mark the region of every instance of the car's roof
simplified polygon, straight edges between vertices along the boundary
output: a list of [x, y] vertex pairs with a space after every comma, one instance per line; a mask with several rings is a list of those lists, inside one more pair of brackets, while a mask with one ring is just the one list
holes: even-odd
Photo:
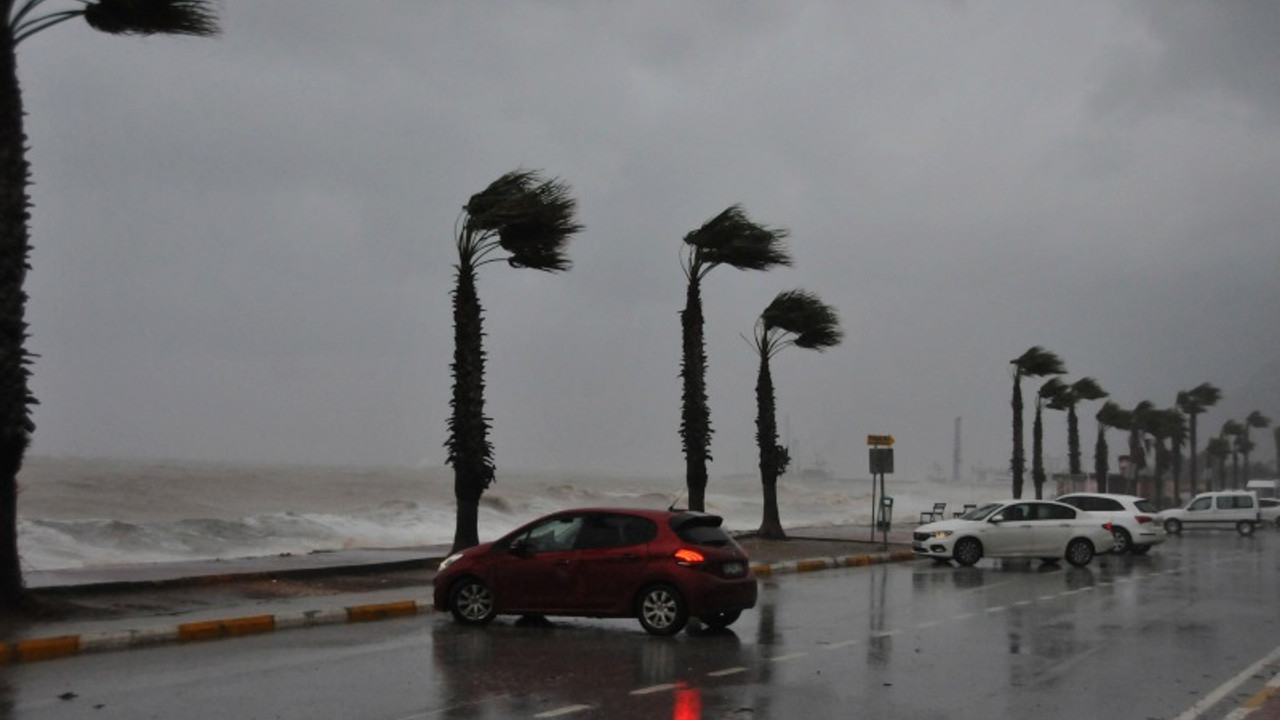
[[679, 515], [688, 515], [718, 517], [711, 513], [706, 513], [684, 509], [617, 507], [596, 507], [567, 508], [548, 513], [541, 517], [548, 517], [566, 514], [625, 514], [646, 517], [652, 519], [664, 519]]
[[1147, 498], [1130, 494], [1112, 493], [1075, 492], [1059, 496], [1059, 500], [1063, 498], [1072, 497], [1097, 497], [1118, 499], [1141, 500], [1146, 500]]

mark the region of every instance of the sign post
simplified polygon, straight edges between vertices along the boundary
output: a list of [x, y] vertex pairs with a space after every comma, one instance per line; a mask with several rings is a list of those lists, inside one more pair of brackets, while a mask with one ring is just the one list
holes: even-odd
[[[887, 549], [887, 535], [891, 522], [893, 499], [886, 495], [884, 474], [893, 473], [893, 449], [894, 439], [892, 435], [882, 434], [872, 434], [867, 436], [867, 444], [869, 448], [869, 460], [873, 483], [873, 495], [872, 499], [873, 521], [871, 529], [871, 542], [874, 542], [875, 531], [878, 526], [882, 531], [882, 542]], [[877, 494], [877, 475], [878, 477], [879, 489]]]

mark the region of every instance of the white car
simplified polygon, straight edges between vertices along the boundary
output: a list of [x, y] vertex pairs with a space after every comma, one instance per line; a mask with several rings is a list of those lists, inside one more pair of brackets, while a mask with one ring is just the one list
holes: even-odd
[[1152, 547], [1166, 540], [1166, 534], [1161, 522], [1161, 514], [1153, 504], [1144, 498], [1131, 495], [1099, 493], [1071, 493], [1056, 500], [1107, 519], [1112, 525], [1116, 546], [1113, 552], [1119, 554], [1130, 552], [1137, 554], [1146, 554]]
[[1161, 513], [1165, 530], [1171, 534], [1180, 534], [1185, 527], [1197, 527], [1234, 526], [1240, 535], [1251, 535], [1262, 520], [1258, 499], [1253, 492], [1237, 491], [1208, 492], [1197, 495], [1183, 508], [1166, 510]]
[[963, 566], [973, 565], [984, 557], [1030, 557], [1053, 563], [1063, 558], [1076, 567], [1087, 565], [1097, 553], [1111, 552], [1115, 543], [1111, 524], [1104, 519], [1063, 503], [1043, 500], [1007, 500], [982, 505], [959, 518], [927, 523], [916, 528], [913, 533], [913, 553], [943, 562], [954, 560]]
[[1265, 523], [1271, 523], [1280, 529], [1280, 500], [1269, 498], [1259, 498], [1261, 520]]

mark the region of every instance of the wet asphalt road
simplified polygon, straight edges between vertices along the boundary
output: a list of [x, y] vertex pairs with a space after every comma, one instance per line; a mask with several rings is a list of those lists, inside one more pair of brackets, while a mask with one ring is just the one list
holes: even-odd
[[[988, 560], [971, 569], [920, 561], [783, 576], [762, 581], [761, 604], [726, 632], [651, 639], [633, 621], [557, 620], [552, 627], [520, 627], [505, 618], [484, 629], [461, 628], [441, 614], [365, 625], [324, 627], [234, 640], [81, 657], [0, 668], [0, 719], [273, 718], [408, 720], [412, 718], [802, 718], [1001, 718], [1074, 719], [1222, 718], [1280, 670], [1274, 661], [1236, 687], [1227, 683], [1280, 646], [1280, 532], [1266, 531], [1247, 539], [1230, 532], [1202, 532], [1172, 539], [1146, 557], [1103, 557], [1084, 569]], [[1221, 696], [1223, 701], [1201, 712], [1196, 703]]]

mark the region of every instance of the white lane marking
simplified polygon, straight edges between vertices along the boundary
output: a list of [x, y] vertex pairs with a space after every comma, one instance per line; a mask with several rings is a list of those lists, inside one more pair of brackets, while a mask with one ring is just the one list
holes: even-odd
[[552, 718], [575, 713], [591, 709], [591, 705], [570, 705], [536, 714], [532, 717], [539, 718]]
[[770, 661], [775, 662], [783, 662], [792, 660], [807, 656], [808, 652], [799, 652], [795, 653], [769, 658]]
[[936, 626], [940, 624], [940, 621], [936, 620], [928, 621], [922, 622], [916, 625], [916, 629], [924, 629]]
[[1039, 601], [1049, 601], [1057, 599], [1058, 596], [1054, 595], [1043, 595], [1038, 598]]
[[1005, 611], [1007, 608], [1004, 606], [995, 606], [986, 608], [985, 612], [990, 613], [995, 613]]
[[631, 695], [636, 696], [649, 694], [659, 692], [673, 690], [679, 686], [671, 682], [638, 689], [630, 691]]
[[879, 631], [870, 633], [870, 637], [873, 639], [880, 639], [895, 636], [901, 633], [901, 630], [887, 630], [885, 631]]
[[1270, 653], [1270, 654], [1248, 667], [1196, 702], [1184, 712], [1173, 720], [1194, 720], [1200, 717], [1202, 713], [1235, 691], [1240, 686], [1262, 670], [1267, 665], [1280, 659], [1280, 645]]
[[1025, 606], [1032, 605], [1034, 601], [1028, 600], [1023, 600], [1014, 602], [1014, 606]]
[[739, 666], [737, 667], [733, 667], [707, 673], [709, 677], [722, 677], [730, 675], [742, 673], [747, 671], [746, 667]]

